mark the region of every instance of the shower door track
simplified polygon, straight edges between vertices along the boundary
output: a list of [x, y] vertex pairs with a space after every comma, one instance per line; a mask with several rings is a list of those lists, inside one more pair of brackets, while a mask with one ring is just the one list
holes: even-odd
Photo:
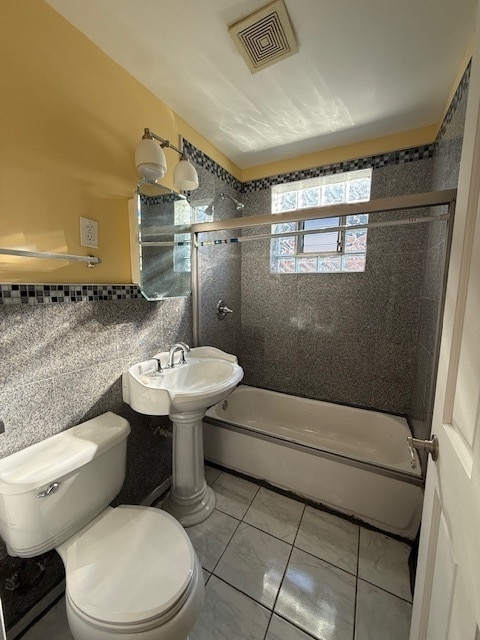
[[[207, 244], [222, 244], [230, 240], [199, 242], [199, 234], [216, 231], [241, 230], [259, 226], [354, 215], [382, 213], [439, 206], [448, 206], [448, 213], [440, 216], [398, 220], [357, 225], [362, 228], [388, 226], [395, 224], [416, 224], [424, 222], [446, 220], [449, 225], [448, 236], [451, 232], [451, 225], [455, 208], [456, 189], [392, 197], [353, 204], [342, 204], [325, 207], [318, 207], [287, 212], [228, 219], [214, 222], [198, 223], [191, 226], [191, 234], [192, 258], [191, 263], [192, 289], [193, 325], [193, 345], [198, 347], [200, 340], [199, 270], [199, 258], [198, 251], [201, 246]], [[264, 234], [252, 237], [252, 240], [266, 239], [293, 235], [297, 232], [289, 232], [285, 234]], [[239, 238], [234, 238], [232, 242], [238, 242]], [[323, 230], [315, 230], [316, 234]]]

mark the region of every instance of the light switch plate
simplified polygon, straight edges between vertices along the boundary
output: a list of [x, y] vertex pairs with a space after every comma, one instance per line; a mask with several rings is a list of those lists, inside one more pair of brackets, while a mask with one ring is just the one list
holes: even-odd
[[98, 222], [94, 220], [82, 217], [80, 217], [80, 242], [82, 246], [93, 248], [98, 248]]

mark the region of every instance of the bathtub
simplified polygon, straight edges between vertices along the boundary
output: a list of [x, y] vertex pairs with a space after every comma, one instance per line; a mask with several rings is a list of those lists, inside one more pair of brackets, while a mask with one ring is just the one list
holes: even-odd
[[423, 484], [418, 457], [415, 457], [417, 466], [412, 470], [407, 440], [410, 431], [406, 420], [397, 416], [302, 398], [241, 385], [223, 402], [209, 409], [203, 423], [205, 459], [245, 474], [319, 503], [390, 533], [409, 539], [414, 539], [420, 525], [423, 497]]

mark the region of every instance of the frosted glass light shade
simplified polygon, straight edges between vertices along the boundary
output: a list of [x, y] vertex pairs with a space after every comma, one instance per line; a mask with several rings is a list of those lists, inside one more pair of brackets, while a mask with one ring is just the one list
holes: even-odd
[[173, 177], [174, 187], [179, 190], [185, 191], [189, 191], [197, 189], [199, 185], [198, 175], [194, 167], [187, 158], [183, 157], [174, 169]]
[[167, 170], [167, 165], [165, 155], [162, 148], [152, 139], [145, 138], [141, 140], [136, 149], [135, 154], [135, 163], [139, 176], [151, 181], [156, 181], [162, 178], [165, 174]]

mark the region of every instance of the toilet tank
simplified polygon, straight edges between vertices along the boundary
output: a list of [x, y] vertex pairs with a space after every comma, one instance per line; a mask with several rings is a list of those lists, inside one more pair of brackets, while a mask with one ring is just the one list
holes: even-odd
[[128, 421], [112, 412], [108, 412], [26, 448], [0, 460], [0, 534], [6, 544], [10, 555], [26, 557], [32, 557], [53, 549], [83, 527], [106, 507], [119, 492], [125, 478], [126, 462], [126, 443], [130, 428]]

